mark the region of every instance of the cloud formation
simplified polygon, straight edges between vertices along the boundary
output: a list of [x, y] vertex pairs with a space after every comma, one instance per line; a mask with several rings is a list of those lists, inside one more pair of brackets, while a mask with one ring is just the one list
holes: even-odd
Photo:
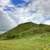
[[[30, 22], [40, 24], [45, 24], [50, 25], [50, 0], [31, 0], [31, 1], [27, 6], [21, 7], [20, 8], [13, 5], [9, 0], [8, 4], [9, 3], [8, 5], [4, 5], [4, 6], [1, 11], [1, 8], [0, 10], [0, 25], [4, 26], [3, 29], [7, 30], [6, 31], [16, 26], [17, 26], [22, 23]], [[2, 12], [2, 16], [1, 14]], [[1, 23], [1, 21], [2, 21], [2, 22]], [[6, 28], [7, 28], [8, 29], [6, 29]], [[0, 30], [1, 30], [1, 29], [0, 28]]]

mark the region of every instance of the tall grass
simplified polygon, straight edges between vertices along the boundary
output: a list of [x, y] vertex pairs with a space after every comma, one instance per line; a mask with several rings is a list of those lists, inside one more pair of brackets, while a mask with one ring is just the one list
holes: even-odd
[[18, 39], [8, 40], [0, 40], [0, 50], [50, 50], [50, 35], [46, 35], [44, 32], [44, 34], [40, 34], [32, 36], [25, 38]]

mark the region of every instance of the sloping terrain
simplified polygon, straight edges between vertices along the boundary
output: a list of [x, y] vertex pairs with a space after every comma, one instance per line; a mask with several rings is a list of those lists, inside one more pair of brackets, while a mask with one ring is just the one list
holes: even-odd
[[37, 34], [49, 33], [48, 34], [50, 33], [50, 26], [45, 25], [41, 24], [39, 25], [29, 22], [27, 23], [23, 23], [25, 24], [17, 25], [19, 26], [15, 28], [1, 35], [0, 36], [1, 39], [15, 39], [13, 38], [18, 39], [19, 39], [23, 37], [27, 37], [36, 35]]
[[[26, 23], [22, 24], [15, 28], [1, 35], [0, 36], [0, 50], [50, 50], [50, 26], [39, 24], [41, 25], [34, 24], [30, 22], [28, 23]], [[1, 39], [2, 39], [2, 40], [1, 41]]]

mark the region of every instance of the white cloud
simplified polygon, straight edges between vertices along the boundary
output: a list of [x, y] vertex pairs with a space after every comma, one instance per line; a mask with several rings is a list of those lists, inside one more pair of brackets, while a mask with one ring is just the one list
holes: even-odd
[[[46, 0], [32, 0], [32, 4], [31, 2], [27, 7], [20, 8], [16, 7], [11, 4], [10, 6], [10, 4], [5, 6], [9, 6], [14, 8], [13, 10], [15, 11], [5, 11], [1, 10], [3, 11], [5, 16], [3, 17], [5, 17], [3, 21], [7, 20], [5, 21], [7, 21], [5, 24], [7, 24], [7, 22], [9, 22], [8, 28], [9, 27], [11, 26], [14, 27], [19, 24], [29, 22], [33, 22], [34, 23], [41, 24], [39, 23], [50, 25], [50, 20], [46, 20], [46, 17], [48, 17], [49, 19], [50, 15], [50, 0], [44, 1]], [[11, 6], [11, 5], [12, 5], [13, 6]]]
[[0, 5], [5, 6], [7, 3], [8, 5], [9, 0], [0, 0]]
[[50, 20], [47, 20], [43, 22], [43, 24], [50, 25]]

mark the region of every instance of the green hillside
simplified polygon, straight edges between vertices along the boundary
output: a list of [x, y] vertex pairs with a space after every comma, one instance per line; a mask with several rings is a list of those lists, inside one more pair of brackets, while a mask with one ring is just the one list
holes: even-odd
[[13, 38], [18, 39], [28, 37], [33, 36], [39, 34], [43, 34], [43, 33], [47, 34], [45, 33], [49, 34], [50, 32], [50, 26], [45, 25], [41, 24], [40, 25], [29, 22], [27, 23], [21, 24], [9, 31], [1, 35], [0, 34], [0, 39], [15, 39]]
[[50, 50], [50, 26], [44, 25], [42, 24], [38, 25], [30, 22], [28, 23], [21, 24], [9, 31], [5, 33], [0, 35], [0, 50]]

